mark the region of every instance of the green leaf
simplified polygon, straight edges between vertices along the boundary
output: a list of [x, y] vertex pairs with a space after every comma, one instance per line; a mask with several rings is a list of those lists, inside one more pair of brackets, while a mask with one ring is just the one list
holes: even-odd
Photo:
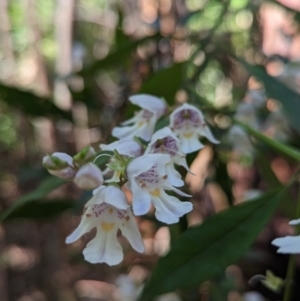
[[233, 182], [233, 181], [228, 174], [227, 167], [227, 163], [221, 159], [220, 155], [215, 150], [214, 155], [214, 160], [211, 161], [213, 162], [215, 169], [215, 180], [220, 186], [226, 195], [227, 198], [230, 205], [233, 205], [234, 201], [234, 197], [232, 192]]
[[268, 137], [253, 129], [247, 125], [242, 123], [239, 121], [235, 120], [235, 123], [242, 127], [246, 132], [267, 145], [276, 151], [289, 157], [297, 161], [300, 161], [300, 152], [296, 149], [290, 146], [288, 146], [282, 143], [272, 139]]
[[40, 97], [28, 91], [23, 90], [19, 88], [8, 86], [0, 82], [0, 101], [7, 103], [11, 107], [19, 109], [30, 116], [44, 116], [60, 118], [64, 118], [70, 120], [72, 120], [71, 114], [60, 109], [53, 103], [51, 99]]
[[40, 219], [51, 218], [56, 216], [69, 209], [73, 208], [73, 201], [60, 200], [48, 201], [40, 200], [42, 201], [33, 201], [29, 203], [25, 203], [14, 210], [5, 220], [9, 220], [17, 218], [36, 219]]
[[[257, 161], [257, 165], [262, 177], [266, 183], [268, 188], [271, 189], [276, 189], [276, 188], [281, 186], [281, 182], [278, 179], [271, 167], [265, 147], [262, 145], [255, 144], [256, 153], [255, 156]], [[292, 202], [288, 202], [285, 200], [293, 199], [293, 197], [290, 192], [291, 191], [286, 190], [284, 195], [280, 201], [278, 205], [278, 207], [279, 211], [283, 213], [288, 217], [292, 219], [294, 216], [294, 205]]]
[[174, 63], [171, 67], [164, 69], [160, 70], [147, 80], [145, 82], [140, 89], [139, 93], [151, 94], [159, 97], [163, 97], [170, 104], [174, 104], [174, 100], [176, 92], [180, 89], [182, 83], [183, 77], [183, 69], [184, 63]]
[[267, 73], [263, 66], [253, 65], [249, 64], [242, 59], [238, 59], [250, 74], [254, 75], [255, 77], [263, 83], [267, 93], [269, 97], [271, 97], [280, 101], [283, 107], [283, 110], [291, 124], [300, 134], [300, 120], [299, 116], [300, 108], [300, 95], [292, 90], [276, 79]]
[[182, 234], [180, 238], [175, 241], [169, 253], [164, 257], [159, 260], [157, 265], [153, 272], [152, 276], [146, 285], [139, 299], [145, 301], [150, 300], [160, 294], [174, 290], [178, 288], [185, 288], [197, 285], [209, 279], [224, 270], [228, 265], [232, 264], [241, 257], [258, 235], [270, 218], [285, 190], [281, 188], [269, 193], [267, 193], [255, 200], [246, 202], [240, 205], [234, 206], [205, 220], [202, 225], [190, 228]]
[[67, 182], [63, 180], [52, 176], [45, 180], [33, 191], [17, 200], [6, 210], [0, 214], [0, 222], [2, 222], [12, 214], [16, 209], [25, 204], [31, 202], [38, 200], [44, 197], [49, 193], [55, 189], [61, 186]]
[[91, 65], [79, 72], [79, 74], [85, 77], [93, 76], [94, 74], [103, 68], [105, 68], [115, 66], [120, 64], [128, 57], [129, 57], [132, 51], [142, 44], [148, 41], [155, 40], [157, 40], [161, 38], [161, 34], [157, 34], [152, 36], [148, 36], [139, 40], [134, 41], [129, 44], [117, 49], [109, 54], [104, 58], [95, 62]]

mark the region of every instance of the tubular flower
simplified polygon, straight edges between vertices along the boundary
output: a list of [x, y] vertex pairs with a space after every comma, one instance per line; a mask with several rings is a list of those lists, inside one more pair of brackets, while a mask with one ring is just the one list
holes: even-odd
[[204, 117], [202, 113], [199, 109], [194, 106], [188, 104], [184, 104], [175, 110], [170, 116], [170, 126], [173, 131], [179, 138], [181, 142], [181, 147], [184, 153], [190, 153], [200, 149], [204, 147], [203, 144], [199, 142], [198, 138], [203, 136], [213, 143], [219, 143], [219, 141], [215, 139], [209, 128], [205, 122]]
[[135, 136], [139, 137], [146, 141], [150, 140], [153, 133], [156, 122], [165, 112], [167, 108], [165, 102], [161, 99], [157, 97], [145, 94], [137, 94], [139, 95], [134, 95], [129, 98], [130, 102], [142, 108], [134, 117], [122, 123], [122, 125], [129, 125], [131, 126], [119, 127], [115, 127], [112, 132], [112, 135], [120, 139], [131, 138]]
[[145, 155], [133, 160], [127, 167], [127, 174], [129, 181], [128, 185], [132, 193], [132, 197], [133, 211], [135, 215], [142, 215], [147, 213], [151, 207], [151, 203], [153, 204], [156, 210], [155, 215], [157, 219], [168, 224], [170, 224], [178, 222], [180, 217], [192, 210], [192, 204], [189, 202], [182, 202], [175, 197], [168, 195], [164, 190], [172, 190], [182, 196], [189, 197], [192, 197], [175, 188], [169, 183], [165, 165], [171, 162], [171, 156], [164, 154], [147, 154]]
[[74, 180], [75, 184], [82, 189], [84, 189], [89, 190], [94, 189], [102, 185], [104, 180], [103, 181], [103, 176], [101, 170], [95, 164], [91, 163], [87, 163], [80, 168], [77, 173]]
[[146, 153], [157, 153], [168, 154], [171, 158], [170, 162], [166, 164], [166, 170], [169, 183], [174, 186], [179, 187], [184, 185], [184, 183], [179, 172], [175, 168], [174, 164], [180, 165], [184, 167], [188, 172], [189, 170], [185, 157], [185, 154], [181, 151], [180, 141], [171, 130], [169, 127], [166, 127], [156, 132], [155, 132], [145, 152]]
[[89, 242], [83, 252], [85, 260], [86, 260], [92, 263], [100, 263], [104, 262], [110, 265], [115, 265], [120, 263], [123, 258], [123, 252], [120, 243], [118, 242], [117, 235], [118, 230], [120, 229], [122, 233], [128, 240], [133, 248], [140, 253], [144, 252], [144, 247], [142, 239], [135, 220], [128, 204], [127, 204], [125, 195], [119, 188], [112, 186], [101, 186], [94, 191], [94, 195], [90, 201], [86, 204], [86, 210], [79, 225], [75, 231], [66, 239], [66, 243], [71, 243], [79, 239], [84, 234], [88, 232], [96, 226], [97, 231], [96, 236]]
[[76, 173], [76, 171], [75, 166], [74, 166], [72, 157], [65, 153], [57, 152], [56, 152], [51, 155], [48, 155], [43, 158], [43, 166], [47, 169], [49, 173], [60, 178], [68, 180], [73, 179]]

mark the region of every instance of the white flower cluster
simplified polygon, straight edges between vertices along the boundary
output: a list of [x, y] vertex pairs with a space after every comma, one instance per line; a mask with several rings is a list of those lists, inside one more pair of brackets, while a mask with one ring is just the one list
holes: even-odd
[[[44, 158], [43, 163], [50, 173], [61, 178], [72, 180], [82, 189], [94, 189], [92, 199], [87, 202], [81, 222], [75, 231], [66, 239], [66, 243], [71, 243], [77, 240], [85, 233], [96, 227], [98, 233], [87, 245], [83, 252], [85, 259], [92, 263], [105, 262], [111, 266], [120, 263], [123, 258], [122, 249], [117, 239], [118, 229], [125, 236], [136, 251], [143, 252], [144, 248], [142, 238], [133, 215], [138, 216], [148, 213], [152, 204], [155, 209], [155, 216], [159, 221], [169, 224], [178, 222], [180, 217], [192, 210], [192, 204], [188, 202], [181, 202], [177, 197], [169, 195], [166, 191], [172, 191], [181, 196], [192, 197], [176, 188], [184, 185], [181, 175], [175, 168], [175, 164], [182, 166], [189, 172], [189, 169], [185, 158], [186, 154], [199, 150], [204, 146], [199, 141], [199, 137], [203, 136], [214, 143], [218, 143], [208, 127], [200, 110], [194, 106], [185, 103], [170, 115], [170, 125], [154, 133], [157, 120], [167, 113], [167, 105], [162, 99], [149, 95], [141, 94], [132, 96], [128, 99], [133, 104], [138, 106], [142, 109], [132, 118], [122, 123], [123, 127], [114, 127], [112, 135], [120, 140], [107, 145], [99, 144], [102, 151], [114, 151], [106, 170], [102, 171], [93, 162], [96, 156], [95, 150], [89, 146], [73, 157], [63, 153], [55, 153]], [[128, 202], [123, 187], [131, 191], [132, 209]], [[142, 139], [149, 144], [142, 145], [138, 138]]]

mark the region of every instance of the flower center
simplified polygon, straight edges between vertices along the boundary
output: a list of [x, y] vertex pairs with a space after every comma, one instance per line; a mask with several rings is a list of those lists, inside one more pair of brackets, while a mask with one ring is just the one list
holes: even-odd
[[101, 222], [101, 226], [104, 231], [107, 232], [111, 231], [114, 227], [115, 225], [115, 223], [113, 223]]
[[168, 137], [162, 139], [158, 139], [152, 146], [151, 149], [152, 153], [166, 153], [173, 157], [174, 156], [177, 154], [178, 150], [177, 144], [175, 139], [169, 136], [166, 136]]
[[150, 192], [152, 196], [157, 197], [161, 196], [159, 195], [161, 194], [159, 189], [157, 188], [155, 189]]
[[152, 184], [158, 184], [160, 180], [160, 178], [156, 170], [157, 169], [157, 165], [154, 165], [152, 168], [147, 171], [140, 174], [137, 178], [137, 179], [141, 186], [145, 186], [147, 184], [145, 183]]
[[154, 113], [151, 112], [147, 110], [143, 110], [141, 116], [143, 117], [141, 118], [149, 119], [153, 117]]
[[174, 116], [174, 127], [175, 129], [179, 129], [187, 125], [190, 125], [196, 127], [200, 126], [203, 122], [203, 119], [202, 121], [199, 114], [197, 111], [188, 109], [186, 109], [176, 113]]
[[190, 138], [193, 134], [193, 132], [187, 132], [189, 133], [184, 133], [183, 136], [187, 138]]

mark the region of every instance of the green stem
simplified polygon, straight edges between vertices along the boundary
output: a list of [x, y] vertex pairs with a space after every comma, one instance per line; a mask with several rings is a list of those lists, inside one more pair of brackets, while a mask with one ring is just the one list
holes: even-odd
[[[288, 265], [286, 277], [285, 282], [285, 289], [284, 294], [283, 301], [290, 301], [292, 296], [292, 292], [294, 279], [295, 269], [295, 257], [294, 255], [290, 255]], [[298, 195], [296, 211], [296, 218], [299, 218], [300, 216], [300, 189], [299, 187]], [[299, 234], [299, 229], [297, 229], [296, 234]]]

